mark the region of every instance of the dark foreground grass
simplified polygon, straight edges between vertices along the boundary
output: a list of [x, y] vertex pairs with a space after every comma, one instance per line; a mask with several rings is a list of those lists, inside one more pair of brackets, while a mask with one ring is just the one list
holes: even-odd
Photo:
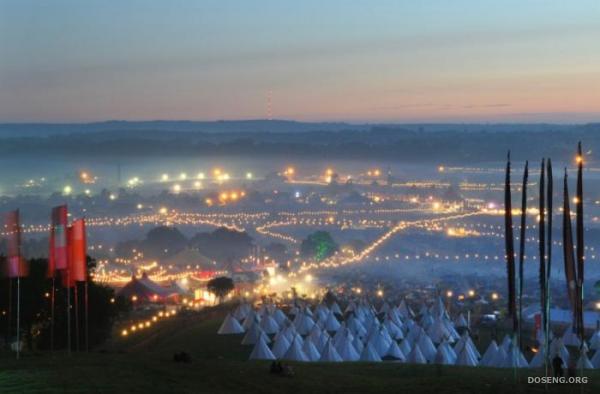
[[[293, 363], [295, 377], [286, 378], [269, 375], [269, 362], [251, 362], [246, 360], [251, 349], [240, 345], [241, 336], [219, 336], [215, 334], [222, 317], [222, 311], [207, 311], [196, 315], [180, 316], [158, 324], [147, 331], [123, 339], [117, 338], [102, 348], [88, 354], [27, 354], [19, 362], [7, 354], [0, 357], [0, 393], [227, 393], [492, 393], [545, 393], [544, 385], [526, 384], [526, 377], [539, 375], [542, 371], [520, 370], [517, 385], [512, 370], [481, 368], [418, 366], [395, 363], [350, 363], [336, 364], [314, 363]], [[548, 393], [600, 393], [600, 372], [585, 372], [589, 379], [588, 385], [548, 385]], [[173, 353], [184, 350], [192, 355], [192, 364], [181, 364], [172, 362]]]

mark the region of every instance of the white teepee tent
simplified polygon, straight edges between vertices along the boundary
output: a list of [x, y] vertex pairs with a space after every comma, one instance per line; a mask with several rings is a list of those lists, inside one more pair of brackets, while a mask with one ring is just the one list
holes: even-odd
[[267, 345], [263, 337], [261, 336], [258, 341], [255, 345], [251, 353], [249, 358], [252, 360], [275, 360], [276, 358]]
[[385, 352], [384, 357], [386, 358], [390, 358], [396, 360], [402, 361], [406, 361], [406, 357], [404, 353], [401, 350], [396, 341], [392, 341], [387, 351]]
[[493, 364], [492, 363], [498, 351], [498, 346], [495, 340], [492, 340], [488, 346], [488, 347], [485, 352], [480, 361], [480, 365], [485, 366], [493, 366]]
[[407, 360], [406, 361], [407, 363], [420, 364], [425, 364], [428, 362], [427, 361], [419, 348], [418, 344], [414, 344], [413, 348], [407, 356]]
[[306, 338], [303, 345], [302, 349], [309, 361], [317, 361], [319, 360], [321, 356], [318, 350], [314, 344], [311, 338]]
[[244, 333], [244, 329], [239, 323], [231, 314], [227, 314], [227, 315], [219, 329], [217, 333], [221, 335], [230, 334], [239, 334]]
[[298, 337], [295, 337], [288, 350], [283, 357], [284, 360], [295, 361], [305, 361], [303, 362], [309, 361], [308, 357], [307, 357], [302, 349], [302, 345], [297, 340]]
[[285, 335], [280, 335], [280, 336], [276, 338], [274, 343], [271, 349], [276, 358], [281, 359], [285, 354], [289, 348], [290, 347], [290, 343]]
[[324, 347], [323, 351], [322, 351], [320, 360], [318, 361], [325, 362], [342, 362], [343, 360], [333, 345], [333, 344], [330, 338]]
[[470, 366], [474, 367], [478, 365], [478, 361], [474, 354], [469, 350], [468, 346], [464, 346], [458, 355], [455, 364], [457, 365], [466, 366]]
[[359, 361], [371, 362], [378, 362], [382, 361], [378, 353], [371, 344], [372, 343], [367, 343], [364, 348], [360, 355]]
[[341, 356], [344, 361], [358, 361], [360, 355], [357, 351], [349, 338], [350, 337], [343, 337], [336, 347], [337, 352]]

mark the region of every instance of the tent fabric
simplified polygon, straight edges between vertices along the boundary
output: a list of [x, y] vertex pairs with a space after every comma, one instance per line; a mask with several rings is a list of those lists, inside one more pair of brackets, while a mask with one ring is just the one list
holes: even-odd
[[249, 359], [254, 360], [275, 360], [276, 358], [267, 345], [263, 337], [261, 336], [258, 341], [255, 345], [250, 355]]
[[227, 315], [220, 327], [217, 333], [221, 335], [232, 334], [239, 334], [244, 333], [244, 329], [239, 323], [231, 314], [227, 314]]

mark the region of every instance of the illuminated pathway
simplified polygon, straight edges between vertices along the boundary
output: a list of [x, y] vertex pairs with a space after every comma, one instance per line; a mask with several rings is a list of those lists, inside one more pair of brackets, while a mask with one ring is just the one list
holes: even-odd
[[[342, 257], [334, 256], [321, 262], [305, 263], [299, 268], [298, 273], [306, 272], [314, 269], [333, 268], [349, 264], [361, 262], [366, 258], [390, 238], [402, 230], [417, 226], [430, 225], [447, 221], [452, 220], [481, 215], [486, 215], [490, 213], [483, 211], [447, 216], [441, 218], [429, 219], [425, 219], [408, 222], [401, 222], [386, 232], [359, 253], [350, 257]], [[290, 276], [295, 276], [293, 272]]]

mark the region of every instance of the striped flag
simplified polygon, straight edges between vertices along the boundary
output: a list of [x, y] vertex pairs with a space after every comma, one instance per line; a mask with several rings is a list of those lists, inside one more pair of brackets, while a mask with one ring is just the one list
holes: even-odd
[[4, 226], [3, 231], [5, 235], [7, 242], [6, 276], [10, 278], [23, 277], [28, 275], [28, 267], [21, 254], [21, 239], [20, 216], [19, 209], [6, 213], [4, 216]]
[[54, 269], [59, 270], [64, 270], [68, 269], [68, 244], [67, 229], [68, 225], [67, 212], [67, 205], [61, 205], [52, 209], [52, 216], [50, 252], [49, 255]]

